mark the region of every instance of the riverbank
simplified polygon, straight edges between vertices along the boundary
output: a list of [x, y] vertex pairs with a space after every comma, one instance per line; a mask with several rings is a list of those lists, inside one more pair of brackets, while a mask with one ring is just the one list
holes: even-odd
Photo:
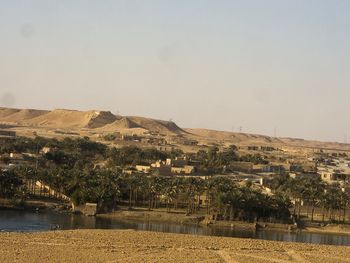
[[203, 215], [187, 215], [183, 212], [179, 211], [175, 212], [157, 211], [149, 211], [146, 209], [139, 208], [131, 210], [122, 207], [121, 209], [112, 213], [102, 214], [98, 214], [97, 217], [115, 219], [123, 221], [134, 220], [132, 221], [146, 222], [144, 221], [153, 222], [174, 223], [178, 224], [191, 225], [206, 226], [214, 228], [227, 228], [237, 230], [249, 230], [253, 231], [257, 230], [293, 232], [304, 232], [324, 234], [335, 234], [350, 235], [350, 225], [340, 225], [336, 224], [318, 225], [314, 224], [311, 226], [306, 226], [302, 228], [298, 228], [294, 225], [263, 222], [254, 223], [239, 221], [211, 221], [208, 224], [207, 218]]
[[241, 230], [249, 230], [254, 231], [258, 229], [271, 230], [275, 230], [292, 232], [297, 230], [294, 225], [286, 224], [265, 223], [263, 222], [254, 223], [239, 221], [216, 221], [208, 219], [205, 215], [197, 214], [199, 215], [187, 215], [183, 212], [179, 211], [175, 212], [157, 211], [149, 211], [146, 209], [139, 208], [134, 210], [121, 209], [112, 213], [102, 214], [97, 214], [98, 217], [115, 219], [122, 220], [126, 220], [147, 221], [156, 222], [175, 223], [179, 224], [192, 225], [205, 226], [219, 228], [227, 228]]
[[0, 262], [134, 262], [237, 262], [241, 263], [256, 262], [295, 262], [340, 263], [349, 262], [350, 252], [350, 247], [294, 243], [233, 238], [197, 236], [180, 234], [135, 231], [131, 230], [77, 230], [73, 231], [62, 231], [38, 233], [0, 233]]
[[43, 211], [47, 210], [59, 212], [69, 212], [70, 210], [69, 206], [65, 203], [54, 200], [46, 199], [31, 199], [23, 201], [19, 200], [9, 199], [2, 199], [4, 198], [0, 199], [0, 209], [26, 210], [27, 211]]
[[315, 226], [305, 227], [305, 228], [301, 230], [305, 232], [316, 233], [335, 234], [350, 235], [350, 226], [348, 225], [329, 224], [328, 225], [322, 226]]
[[98, 214], [97, 217], [114, 219], [128, 221], [126, 220], [140, 221], [144, 221], [170, 223], [182, 224], [186, 225], [207, 226], [213, 227], [232, 228], [244, 230], [256, 230], [256, 224], [247, 222], [235, 221], [230, 222], [226, 221], [211, 221], [209, 225], [204, 215], [199, 214], [197, 215], [187, 215], [183, 212], [179, 211], [175, 212], [157, 211], [149, 211], [146, 209], [139, 208], [131, 210], [125, 209], [121, 209], [112, 213], [102, 214]]

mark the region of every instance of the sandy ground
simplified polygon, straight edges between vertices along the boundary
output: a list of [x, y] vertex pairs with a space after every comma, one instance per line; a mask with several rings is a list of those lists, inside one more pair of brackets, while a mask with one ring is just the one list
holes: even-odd
[[228, 263], [275, 262], [279, 263], [296, 262], [313, 262], [317, 263], [330, 262], [350, 262], [350, 247], [329, 246], [298, 243], [278, 242], [259, 240], [198, 236], [150, 232], [145, 232], [129, 230], [77, 230], [73, 231], [46, 232], [42, 233], [0, 233], [0, 262], [134, 262], [178, 262], [224, 262]]

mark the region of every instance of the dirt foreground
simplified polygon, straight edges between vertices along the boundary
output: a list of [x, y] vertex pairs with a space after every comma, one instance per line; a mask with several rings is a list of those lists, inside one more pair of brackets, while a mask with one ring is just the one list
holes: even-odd
[[64, 231], [37, 233], [0, 233], [0, 262], [134, 262], [178, 262], [231, 262], [235, 263], [266, 262], [315, 262], [319, 263], [328, 262], [350, 262], [350, 247], [330, 246], [298, 243], [278, 242], [259, 240], [174, 234], [167, 233], [145, 232], [130, 230], [76, 230], [72, 231]]

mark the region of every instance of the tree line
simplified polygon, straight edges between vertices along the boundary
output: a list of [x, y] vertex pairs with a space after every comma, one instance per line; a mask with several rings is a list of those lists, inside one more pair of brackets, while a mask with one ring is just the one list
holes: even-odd
[[[315, 211], [321, 211], [322, 221], [346, 221], [346, 212], [350, 205], [349, 194], [337, 185], [327, 185], [318, 177], [302, 177], [293, 179], [286, 175], [278, 175], [267, 185], [272, 189], [273, 195], [267, 195], [251, 186], [241, 186], [227, 178], [217, 177], [211, 175], [221, 171], [233, 161], [248, 160], [255, 163], [266, 163], [263, 156], [252, 155], [243, 157], [238, 155], [236, 146], [231, 146], [222, 151], [215, 147], [189, 155], [189, 157], [200, 162], [202, 174], [210, 178], [206, 180], [199, 178], [155, 177], [136, 174], [124, 175], [121, 168], [138, 164], [149, 164], [155, 161], [182, 156], [183, 152], [179, 150], [171, 152], [163, 152], [150, 148], [143, 149], [136, 147], [109, 148], [104, 144], [92, 141], [87, 138], [66, 138], [61, 140], [37, 137], [33, 139], [20, 137], [13, 142], [4, 143], [0, 147], [0, 153], [17, 152], [25, 152], [37, 154], [24, 165], [0, 172], [0, 197], [11, 198], [26, 198], [27, 194], [52, 195], [43, 188], [37, 189], [34, 182], [41, 181], [55, 189], [55, 195], [65, 194], [70, 197], [75, 204], [81, 204], [87, 202], [96, 202], [100, 210], [108, 210], [115, 209], [118, 205], [139, 206], [145, 206], [151, 209], [162, 207], [169, 209], [185, 209], [188, 214], [197, 212], [200, 207], [205, 208], [207, 213], [219, 218], [227, 219], [256, 220], [262, 219], [273, 220], [286, 220], [290, 217], [289, 209], [296, 219], [301, 217], [302, 203], [308, 204], [311, 208], [307, 212], [313, 222]], [[50, 147], [51, 151], [45, 154], [37, 155], [42, 147]], [[204, 198], [207, 203], [200, 203]], [[294, 204], [291, 210], [291, 199]]]
[[320, 176], [305, 176], [294, 178], [292, 178], [287, 175], [283, 175], [274, 178], [269, 185], [274, 193], [284, 193], [291, 197], [294, 201], [293, 214], [296, 218], [300, 218], [302, 206], [305, 206], [309, 208], [306, 212], [306, 216], [310, 217], [311, 221], [314, 221], [315, 211], [317, 208], [321, 216], [321, 221], [344, 222], [346, 221], [347, 210], [350, 208], [350, 193], [345, 189], [349, 186], [344, 185], [342, 186], [338, 184], [328, 184], [321, 180]]
[[59, 198], [60, 194], [64, 194], [70, 197], [73, 203], [77, 205], [92, 202], [97, 203], [99, 211], [111, 211], [121, 205], [126, 205], [130, 207], [146, 207], [150, 210], [158, 208], [166, 208], [168, 212], [180, 209], [185, 210], [188, 215], [196, 213], [202, 208], [215, 219], [228, 220], [256, 221], [260, 220], [278, 222], [289, 220], [290, 216], [289, 209], [292, 202], [285, 196], [279, 195], [269, 196], [250, 186], [241, 186], [229, 178], [223, 177], [211, 177], [204, 179], [197, 177], [182, 178], [178, 177], [163, 177], [147, 176], [138, 174], [126, 175], [117, 169], [93, 168], [84, 167], [83, 169], [65, 169], [57, 167], [48, 169], [40, 169], [36, 170], [26, 167], [19, 167], [3, 172], [0, 181], [1, 189], [7, 189], [6, 192], [0, 192], [1, 196], [8, 197], [15, 196], [22, 199], [29, 193], [44, 196], [51, 194], [43, 189], [35, 190], [35, 181], [41, 181], [57, 190], [55, 198]]

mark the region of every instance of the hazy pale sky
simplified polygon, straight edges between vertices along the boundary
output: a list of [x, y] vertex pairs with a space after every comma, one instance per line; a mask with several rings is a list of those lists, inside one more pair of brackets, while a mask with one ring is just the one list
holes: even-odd
[[136, 115], [164, 119], [172, 119], [182, 127], [195, 127], [237, 131], [241, 125], [243, 132], [273, 135], [276, 126], [277, 135], [343, 142], [347, 137], [350, 142], [349, 100], [350, 93], [350, 1], [330, 0], [226, 0], [169, 0], [79, 1], [65, 0], [57, 1], [37, 0], [31, 1], [1, 0], [0, 5], [0, 106], [48, 109], [61, 108], [82, 109], [102, 109], [125, 115]]

